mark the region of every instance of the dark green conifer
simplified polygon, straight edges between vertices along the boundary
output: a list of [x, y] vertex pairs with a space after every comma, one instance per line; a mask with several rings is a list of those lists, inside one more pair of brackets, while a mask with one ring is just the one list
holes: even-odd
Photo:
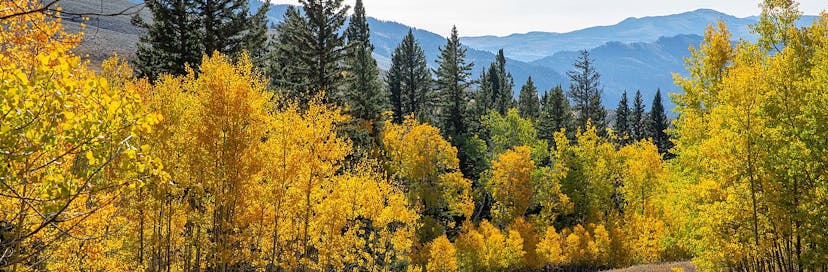
[[467, 64], [465, 58], [467, 49], [461, 45], [456, 26], [452, 28], [451, 36], [447, 40], [446, 45], [440, 48], [440, 55], [437, 61], [438, 69], [434, 70], [437, 77], [437, 91], [442, 101], [440, 111], [440, 119], [439, 123], [443, 133], [450, 139], [463, 135], [467, 132], [466, 120], [467, 116], [466, 113], [468, 101], [467, 89], [470, 85], [469, 78], [471, 69], [474, 64]]
[[161, 74], [184, 75], [186, 64], [197, 69], [203, 56], [216, 52], [236, 57], [243, 51], [249, 51], [254, 63], [262, 67], [267, 45], [266, 22], [265, 15], [270, 5], [266, 3], [254, 14], [250, 14], [247, 0], [151, 0], [144, 3], [153, 15], [153, 21], [149, 23], [145, 22], [138, 16], [133, 17], [133, 24], [147, 30], [147, 34], [141, 37], [136, 54], [135, 68], [138, 75], [154, 79]]
[[393, 122], [397, 123], [401, 123], [406, 116], [412, 114], [420, 121], [428, 121], [430, 120], [436, 99], [431, 87], [432, 78], [431, 73], [428, 68], [424, 51], [420, 46], [415, 37], [411, 29], [407, 34], [392, 55], [392, 63], [387, 76], [386, 80], [389, 90], [390, 103], [393, 114]]
[[137, 75], [141, 77], [147, 77], [152, 80], [163, 74], [180, 75], [184, 74], [186, 65], [197, 67], [200, 63], [204, 49], [203, 45], [200, 41], [202, 34], [199, 18], [196, 14], [195, 0], [147, 0], [144, 4], [153, 17], [151, 24], [146, 22], [137, 15], [133, 17], [132, 23], [138, 27], [146, 29], [147, 33], [140, 37], [136, 54], [136, 59], [133, 63]]
[[309, 91], [310, 86], [309, 79], [305, 77], [308, 73], [308, 64], [299, 57], [305, 49], [302, 48], [303, 43], [301, 35], [307, 27], [307, 22], [298, 9], [289, 5], [281, 23], [276, 26], [276, 36], [271, 42], [270, 62], [266, 73], [271, 80], [271, 86], [284, 96], [282, 97], [289, 100], [297, 100], [298, 103], [306, 104], [310, 96]]
[[572, 123], [573, 115], [566, 97], [561, 86], [557, 86], [544, 95], [543, 104], [538, 124], [538, 130], [539, 138], [546, 140], [550, 143], [554, 143], [554, 133], [559, 131], [562, 129], [566, 129], [569, 136], [572, 136]]
[[658, 148], [660, 153], [666, 157], [670, 157], [669, 152], [673, 145], [667, 132], [669, 125], [669, 119], [667, 118], [660, 91], [659, 89], [656, 93], [648, 118], [647, 125], [647, 135], [652, 138], [653, 142]]
[[631, 141], [639, 141], [643, 139], [647, 138], [646, 131], [646, 126], [645, 121], [646, 115], [644, 102], [640, 91], [641, 90], [637, 91], [634, 99], [633, 106], [629, 115], [628, 122], [630, 133]]
[[630, 135], [629, 122], [630, 110], [626, 91], [624, 91], [615, 113], [616, 113], [614, 126], [614, 130], [618, 139], [618, 144], [623, 146], [629, 143]]
[[346, 61], [347, 67], [347, 74], [346, 78], [347, 86], [344, 91], [344, 96], [348, 109], [348, 113], [353, 117], [377, 123], [381, 120], [382, 114], [386, 107], [387, 96], [381, 86], [379, 79], [379, 72], [376, 61], [372, 56], [373, 48], [370, 39], [370, 30], [366, 19], [364, 7], [361, 0], [357, 0], [353, 14], [346, 32], [346, 37], [350, 52]]
[[350, 125], [349, 133], [357, 151], [368, 151], [377, 145], [382, 126], [382, 115], [386, 108], [388, 98], [378, 78], [379, 72], [376, 61], [372, 55], [374, 48], [370, 40], [370, 32], [362, 0], [357, 0], [348, 27], [345, 32], [349, 52], [346, 61], [346, 85], [343, 91], [347, 112], [356, 122]]
[[540, 103], [536, 86], [534, 84], [531, 77], [529, 77], [524, 85], [521, 89], [518, 102], [518, 110], [521, 117], [536, 120], [540, 117]]
[[506, 71], [506, 59], [502, 48], [498, 53], [494, 62], [490, 64], [489, 68], [484, 70], [478, 82], [480, 84], [476, 101], [478, 101], [478, 111], [485, 115], [490, 109], [495, 111], [504, 116], [510, 108], [514, 107], [515, 103], [512, 91], [514, 87], [514, 82], [511, 74]]
[[601, 102], [602, 89], [600, 83], [600, 74], [596, 71], [594, 62], [590, 57], [588, 51], [583, 50], [574, 64], [574, 69], [567, 73], [571, 82], [569, 93], [569, 97], [572, 99], [573, 107], [577, 115], [575, 121], [578, 128], [582, 130], [584, 129], [589, 120], [600, 135], [605, 135], [606, 131], [606, 111]]
[[323, 102], [332, 102], [332, 98], [338, 96], [344, 84], [343, 65], [347, 53], [344, 36], [339, 33], [346, 20], [349, 6], [343, 4], [343, 0], [299, 0], [303, 7], [306, 26], [295, 39], [291, 39], [298, 50], [298, 58], [300, 63], [302, 76], [307, 79], [309, 84], [306, 95], [299, 100], [306, 100], [311, 99], [324, 92]]

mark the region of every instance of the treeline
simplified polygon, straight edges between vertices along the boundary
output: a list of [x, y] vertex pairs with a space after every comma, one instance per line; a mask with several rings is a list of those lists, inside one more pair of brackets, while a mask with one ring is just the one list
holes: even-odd
[[793, 25], [799, 15], [794, 2], [765, 1], [761, 22], [755, 28], [761, 40], [733, 45], [724, 24], [708, 29], [703, 43], [686, 62], [690, 77], [675, 77], [684, 94], [673, 96], [679, 119], [668, 121], [659, 90], [648, 113], [640, 93], [622, 97], [612, 119], [602, 103], [600, 76], [586, 50], [573, 65], [568, 90], [558, 86], [541, 95], [530, 78], [516, 96], [503, 51], [478, 78], [473, 78], [455, 27], [432, 70], [411, 30], [394, 52], [390, 70], [383, 78], [373, 57], [364, 5], [358, 0], [351, 16], [341, 0], [303, 0], [301, 9], [290, 8], [273, 36], [267, 35], [266, 6], [252, 13], [244, 0], [203, 1], [195, 0], [146, 1], [154, 21], [134, 21], [147, 29], [132, 67], [119, 59], [107, 60], [97, 74], [72, 52], [82, 36], [64, 33], [57, 11], [25, 13], [41, 6], [28, 0], [0, 0], [2, 14], [23, 14], [0, 21], [0, 119], [0, 184], [0, 269], [14, 271], [484, 271], [544, 270], [591, 271], [640, 264], [692, 259], [704, 271], [825, 271], [828, 264], [826, 149], [828, 105], [828, 14], [803, 29]]

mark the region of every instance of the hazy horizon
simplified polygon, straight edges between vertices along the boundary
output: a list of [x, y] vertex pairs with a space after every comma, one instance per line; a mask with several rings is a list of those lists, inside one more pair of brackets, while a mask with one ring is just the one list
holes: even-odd
[[[703, 9], [712, 9], [739, 17], [748, 17], [760, 14], [759, 0], [731, 0], [727, 1], [707, 0], [678, 0], [664, 1], [642, 0], [617, 1], [597, 0], [568, 1], [552, 0], [522, 0], [500, 1], [460, 0], [447, 1], [431, 0], [364, 0], [367, 16], [385, 20], [390, 20], [443, 35], [449, 34], [452, 24], [457, 26], [461, 36], [482, 36], [486, 35], [505, 36], [510, 34], [540, 31], [545, 32], [568, 32], [594, 26], [613, 25], [627, 18], [668, 15]], [[799, 8], [806, 15], [816, 15], [828, 8], [828, 2], [821, 0], [802, 0]], [[298, 4], [298, 0], [277, 0], [275, 4]], [[354, 0], [346, 0], [345, 3], [353, 7]]]

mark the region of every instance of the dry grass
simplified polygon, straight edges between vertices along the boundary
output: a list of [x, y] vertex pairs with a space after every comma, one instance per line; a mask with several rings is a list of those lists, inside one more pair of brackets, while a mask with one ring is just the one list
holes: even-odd
[[[609, 270], [605, 272], [669, 272], [673, 271], [694, 272], [696, 271], [695, 266], [690, 262], [675, 262], [673, 263], [650, 264], [648, 265], [640, 265], [622, 269]], [[680, 269], [682, 270], [673, 270], [674, 268]]]

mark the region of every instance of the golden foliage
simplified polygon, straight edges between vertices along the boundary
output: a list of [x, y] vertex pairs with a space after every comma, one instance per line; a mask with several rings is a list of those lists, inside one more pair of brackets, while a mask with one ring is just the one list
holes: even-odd
[[442, 235], [432, 241], [429, 246], [430, 248], [430, 256], [426, 271], [433, 272], [451, 272], [458, 271], [458, 266], [456, 256], [456, 250], [454, 245], [447, 239], [445, 235]]
[[492, 162], [492, 172], [489, 184], [489, 189], [495, 202], [492, 208], [493, 219], [497, 222], [503, 224], [514, 221], [517, 217], [523, 216], [534, 200], [535, 187], [532, 180], [532, 175], [536, 168], [534, 162], [530, 159], [531, 148], [524, 146], [520, 146], [499, 155], [497, 160]]
[[[122, 253], [116, 250], [118, 244], [90, 243], [113, 235], [122, 221], [109, 219], [124, 212], [116, 206], [123, 194], [130, 194], [155, 177], [164, 180], [161, 161], [149, 155], [150, 147], [142, 143], [141, 136], [151, 132], [152, 126], [160, 120], [160, 116], [148, 113], [134, 90], [121, 88], [88, 70], [71, 51], [79, 36], [64, 33], [59, 20], [49, 19], [54, 12], [25, 14], [0, 21], [0, 142], [0, 184], [0, 216], [3, 258], [0, 269], [13, 266], [28, 270], [38, 266], [53, 270], [72, 270], [85, 264], [103, 270], [123, 268], [116, 262], [104, 261], [107, 256]], [[41, 7], [36, 2], [2, 0], [0, 16]]]
[[390, 160], [388, 164], [391, 173], [404, 184], [407, 189], [409, 199], [414, 207], [422, 216], [423, 226], [417, 231], [421, 242], [427, 242], [444, 233], [448, 229], [459, 228], [453, 217], [470, 218], [474, 208], [474, 204], [470, 196], [471, 186], [471, 181], [465, 179], [459, 169], [459, 162], [457, 158], [457, 149], [441, 137], [437, 128], [426, 124], [421, 124], [412, 118], [407, 118], [403, 124], [387, 124], [383, 137], [383, 142]]

